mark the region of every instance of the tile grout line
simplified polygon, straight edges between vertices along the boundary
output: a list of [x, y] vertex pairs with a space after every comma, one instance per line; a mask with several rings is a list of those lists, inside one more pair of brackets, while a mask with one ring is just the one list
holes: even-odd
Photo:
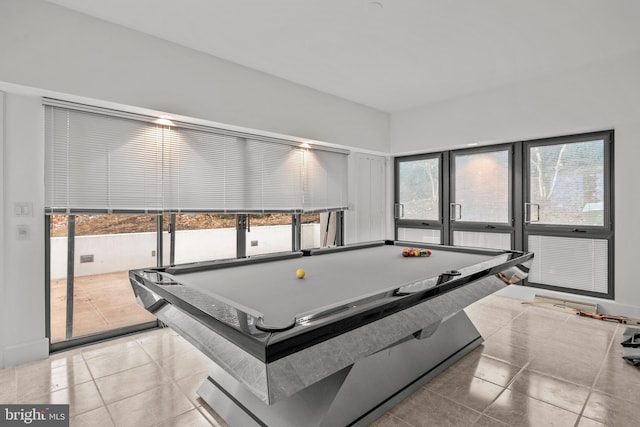
[[85, 364], [86, 365], [95, 387], [98, 393], [109, 418], [113, 426], [117, 427], [113, 416], [110, 411], [102, 393], [96, 382], [96, 378], [95, 378], [93, 373], [90, 368], [86, 358], [85, 357], [84, 351], [80, 351], [80, 354]]
[[595, 390], [595, 387], [601, 375], [604, 368], [604, 364], [606, 363], [607, 357], [613, 346], [613, 343], [616, 337], [617, 332], [620, 327], [619, 323], [614, 330], [606, 351], [600, 363], [598, 371], [594, 379], [590, 388], [586, 399], [584, 403], [580, 412], [579, 417], [574, 427], [578, 426], [580, 419], [585, 415], [583, 415], [589, 401], [592, 395]]
[[[602, 371], [606, 359], [606, 355], [611, 348], [615, 339], [615, 331], [608, 345], [600, 364], [599, 370], [590, 388], [581, 384], [576, 384], [570, 381], [550, 375], [548, 373], [532, 370], [532, 372], [537, 372], [542, 375], [557, 379], [565, 382], [583, 387], [589, 390], [589, 392], [580, 412], [578, 413], [560, 407], [525, 394], [524, 395], [532, 399], [537, 400], [543, 403], [548, 404], [561, 410], [569, 412], [577, 415], [575, 426], [577, 426], [581, 418], [589, 398]], [[525, 363], [507, 384], [496, 398], [482, 411], [482, 415], [494, 419], [485, 413], [491, 405], [514, 383], [518, 375], [528, 368], [533, 360], [533, 358]], [[511, 321], [499, 328], [494, 334], [509, 327], [510, 324], [516, 319], [529, 310], [523, 310], [511, 319]], [[488, 355], [482, 355], [486, 357], [509, 364], [510, 363], [499, 358]], [[562, 322], [565, 324], [573, 317], [567, 315]], [[520, 393], [514, 390], [510, 390], [513, 392]], [[540, 353], [537, 351], [536, 355]]]
[[[159, 365], [156, 359], [150, 355], [143, 346], [138, 341], [135, 337], [138, 335], [134, 335], [131, 340], [124, 341], [117, 344], [122, 344], [134, 341], [149, 358], [151, 362], [136, 366], [101, 377], [96, 379], [107, 378], [108, 376], [124, 373], [139, 368], [148, 364], [155, 364], [179, 390], [183, 394], [184, 394], [183, 390], [176, 384], [174, 379], [164, 371], [161, 365]], [[134, 397], [154, 389], [162, 386], [161, 384], [127, 397], [116, 400], [107, 404], [100, 389], [97, 385], [96, 380], [88, 365], [84, 356], [84, 352], [81, 352], [83, 360], [87, 366], [93, 382], [101, 398], [104, 407], [107, 411], [114, 426], [118, 427], [108, 407], [108, 406], [132, 397]], [[193, 403], [185, 396], [193, 407]], [[194, 406], [195, 407], [188, 410], [191, 410], [197, 407]]]
[[[536, 352], [533, 358], [527, 361], [510, 380], [506, 385], [502, 387], [503, 389], [489, 405], [482, 411], [482, 415], [494, 419], [485, 413], [493, 403], [495, 403], [504, 392], [506, 390], [516, 393], [522, 394], [527, 397], [570, 413], [576, 413], [536, 398], [509, 388], [516, 380], [516, 378], [528, 368], [539, 352]], [[503, 326], [503, 328], [507, 326], [526, 312], [530, 310], [527, 308], [514, 317], [507, 325]], [[511, 365], [511, 363], [488, 355], [482, 355]], [[541, 372], [540, 374], [554, 378], [556, 377]], [[582, 414], [577, 414], [576, 424], [579, 420]], [[563, 323], [566, 323], [570, 317], [568, 316], [564, 319]], [[532, 370], [533, 373], [538, 371]], [[497, 420], [499, 421], [505, 423], [501, 420]], [[567, 382], [572, 384], [571, 382]]]
[[[502, 388], [500, 392], [486, 407], [483, 411], [479, 411], [453, 399], [443, 395], [433, 390], [427, 390], [427, 391], [447, 400], [470, 410], [478, 414], [478, 417], [475, 419], [473, 424], [475, 424], [484, 416], [493, 420], [495, 419], [484, 412], [496, 401], [513, 381], [515, 378], [524, 368], [522, 367], [505, 387], [474, 375], [472, 376], [488, 383], [493, 384]], [[485, 343], [487, 339], [506, 327], [515, 319], [528, 310], [525, 309], [521, 311], [507, 322], [499, 327], [491, 334], [487, 335], [487, 337], [482, 336], [483, 340]], [[395, 418], [408, 425], [415, 427], [414, 425], [397, 416], [396, 416], [389, 411], [387, 414], [391, 415]], [[487, 357], [494, 360], [511, 365], [510, 363], [500, 359], [486, 355], [482, 355], [482, 357]], [[500, 420], [496, 420], [502, 424], [509, 425]], [[529, 362], [524, 365], [528, 366]]]
[[[418, 390], [424, 389], [426, 392], [434, 394], [441, 398], [449, 401], [453, 403], [478, 414], [478, 419], [474, 420], [474, 424], [476, 423], [483, 414], [483, 413], [462, 403], [455, 400], [447, 396], [445, 396], [435, 391], [425, 388], [426, 384]], [[412, 424], [397, 416], [395, 416], [407, 424], [413, 427], [417, 427]]]
[[[410, 423], [399, 417], [391, 413], [391, 411], [387, 411], [385, 414], [397, 420], [403, 424], [405, 424], [410, 427], [416, 427], [414, 424]], [[377, 419], [380, 419], [385, 416], [384, 415], [384, 414], [379, 418]]]
[[[590, 388], [581, 384], [577, 384], [571, 381], [551, 375], [549, 373], [533, 370], [531, 372], [536, 372], [542, 375], [575, 385], [583, 387], [589, 390], [586, 398], [581, 410], [578, 414], [574, 427], [578, 426], [589, 399], [597, 381], [602, 371], [606, 357], [613, 344], [615, 337], [615, 332], [619, 326], [616, 327], [608, 345], [607, 344], [607, 349], [600, 363], [598, 372]], [[525, 394], [525, 396], [568, 412], [575, 413], [574, 412], [550, 403]], [[517, 374], [513, 378], [506, 387], [507, 388], [514, 382], [516, 377], [525, 369], [530, 365], [531, 361], [527, 362]], [[563, 323], [567, 323], [572, 316], [567, 316]], [[518, 393], [520, 393], [512, 389], [511, 391]]]
[[[494, 419], [494, 417], [488, 416], [486, 412], [502, 395], [506, 390], [510, 390], [511, 392], [516, 392], [515, 390], [511, 390], [508, 387], [514, 383], [516, 378], [523, 372], [530, 363], [528, 360], [508, 382], [505, 386], [502, 386], [502, 389], [498, 395], [486, 407], [481, 413], [482, 416], [486, 416], [490, 418]], [[509, 425], [501, 420], [497, 420], [503, 423]]]
[[[207, 423], [211, 424], [201, 411], [199, 411], [197, 406], [191, 401], [184, 391], [179, 385], [176, 378], [168, 374], [162, 366], [158, 362], [140, 343], [136, 338], [136, 342], [142, 349], [157, 367], [167, 376], [169, 380], [178, 391], [182, 394], [192, 407], [189, 409], [181, 413], [166, 419], [153, 425], [158, 425], [182, 415], [194, 409], [196, 409], [199, 413], [205, 420]], [[137, 394], [141, 394], [142, 392]]]
[[[144, 348], [137, 339], [135, 334], [130, 341], [125, 341], [122, 343], [135, 342], [149, 358], [152, 362], [132, 367], [100, 378], [105, 378], [109, 376], [126, 372], [138, 368], [147, 364], [153, 364], [159, 368], [168, 379], [180, 392], [187, 400], [192, 407], [186, 411], [161, 421], [156, 424], [161, 424], [185, 413], [197, 408], [186, 395], [173, 377], [167, 373], [154, 357]], [[134, 397], [157, 388], [162, 387], [162, 385], [158, 385], [151, 388], [121, 399], [116, 400], [108, 404], [106, 402], [99, 387], [97, 386], [96, 379], [87, 364], [87, 367], [97, 390], [103, 403], [103, 406], [106, 410], [114, 426], [118, 427], [108, 406], [129, 398]], [[83, 360], [86, 365], [86, 360], [84, 356], [84, 352], [81, 352]], [[208, 423], [210, 421], [202, 414], [201, 414]]]
[[[500, 386], [502, 389], [492, 401], [480, 412], [480, 416], [476, 419], [475, 424], [484, 416], [488, 417], [491, 419], [496, 419], [490, 416], [486, 413], [489, 408], [495, 403], [515, 380], [516, 377], [529, 365], [530, 361], [526, 362], [510, 380], [506, 385], [502, 386], [475, 376], [474, 374], [473, 377], [483, 380], [496, 385]], [[528, 312], [528, 306], [522, 310], [494, 332], [494, 333], [487, 337], [487, 339], [492, 336], [503, 330], [513, 323], [514, 320], [521, 316], [526, 312]], [[515, 366], [508, 362], [488, 355], [482, 355], [480, 357], [488, 357], [494, 360], [499, 361], [503, 363], [507, 363], [508, 365]], [[500, 420], [497, 421], [501, 422], [506, 425], [509, 425]], [[483, 336], [483, 338], [486, 343], [486, 338], [485, 340]]]
[[[598, 376], [597, 374], [592, 385], [592, 386], [589, 390], [586, 398], [578, 415], [574, 424], [574, 427], [578, 427], [581, 418], [587, 403], [591, 394], [592, 388], [597, 380]], [[539, 374], [553, 378], [571, 384], [584, 387], [582, 384], [577, 384], [571, 381], [551, 375], [548, 373], [543, 372], [539, 372]], [[549, 404], [555, 407], [568, 412], [575, 413], [566, 409], [538, 399], [534, 397], [528, 396], [541, 402]], [[568, 323], [572, 316], [567, 316], [562, 324]], [[607, 351], [610, 347], [611, 343], [608, 344]], [[531, 362], [530, 360], [527, 364], [527, 367]], [[539, 371], [532, 370], [532, 372], [537, 372]], [[603, 361], [599, 364], [602, 365]]]

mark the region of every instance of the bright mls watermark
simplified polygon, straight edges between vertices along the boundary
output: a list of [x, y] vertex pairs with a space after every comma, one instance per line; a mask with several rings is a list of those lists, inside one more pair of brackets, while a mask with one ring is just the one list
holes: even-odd
[[35, 405], [12, 404], [10, 405], [0, 405], [0, 427], [30, 426], [37, 427], [69, 427], [69, 405], [65, 404]]

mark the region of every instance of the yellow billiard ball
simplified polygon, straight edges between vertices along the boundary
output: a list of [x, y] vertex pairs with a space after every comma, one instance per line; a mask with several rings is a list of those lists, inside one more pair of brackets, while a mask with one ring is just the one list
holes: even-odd
[[305, 271], [302, 269], [298, 269], [296, 272], [296, 277], [299, 279], [301, 279], [305, 277]]

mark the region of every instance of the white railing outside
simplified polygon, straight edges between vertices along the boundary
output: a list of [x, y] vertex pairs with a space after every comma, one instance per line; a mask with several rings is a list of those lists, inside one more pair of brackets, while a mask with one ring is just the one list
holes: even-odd
[[[75, 240], [75, 251], [74, 276], [87, 276], [155, 266], [157, 262], [156, 257], [156, 232], [86, 236], [77, 236]], [[233, 258], [236, 254], [236, 228], [222, 228], [220, 229], [180, 231], [176, 233], [176, 264], [217, 259]], [[251, 231], [247, 235], [247, 255], [253, 255], [291, 250], [291, 226], [287, 225], [251, 227]], [[67, 237], [53, 237], [51, 241], [51, 280], [67, 277]], [[302, 224], [302, 241], [309, 247], [320, 247], [320, 224]], [[164, 233], [164, 256], [165, 264], [169, 262], [169, 233]], [[93, 262], [80, 262], [81, 256], [93, 256]], [[251, 246], [251, 241], [257, 241], [257, 246]]]

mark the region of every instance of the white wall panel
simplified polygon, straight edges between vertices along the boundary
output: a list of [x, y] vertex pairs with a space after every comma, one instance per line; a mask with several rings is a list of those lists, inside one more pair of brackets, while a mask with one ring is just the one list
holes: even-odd
[[[4, 348], [5, 355], [10, 355], [6, 362], [19, 363], [45, 357], [49, 354], [47, 346], [42, 344], [45, 337], [44, 252], [44, 113], [40, 98], [19, 96], [8, 93], [6, 97], [5, 110], [4, 193], [5, 210], [4, 229], [4, 277], [5, 295], [0, 301], [0, 310], [6, 323], [12, 326], [6, 330], [0, 346]], [[30, 214], [17, 216], [13, 209], [16, 203], [27, 204], [32, 208]], [[27, 230], [26, 234], [19, 235], [18, 229]]]
[[362, 153], [352, 153], [349, 157], [349, 208], [345, 216], [345, 243], [352, 243], [386, 239], [386, 207], [390, 200], [386, 183], [387, 175], [386, 158]]
[[0, 5], [0, 50], [2, 54], [1, 81], [144, 108], [190, 117], [333, 143], [387, 152], [388, 148], [388, 114], [187, 48], [39, 0], [1, 0]]

